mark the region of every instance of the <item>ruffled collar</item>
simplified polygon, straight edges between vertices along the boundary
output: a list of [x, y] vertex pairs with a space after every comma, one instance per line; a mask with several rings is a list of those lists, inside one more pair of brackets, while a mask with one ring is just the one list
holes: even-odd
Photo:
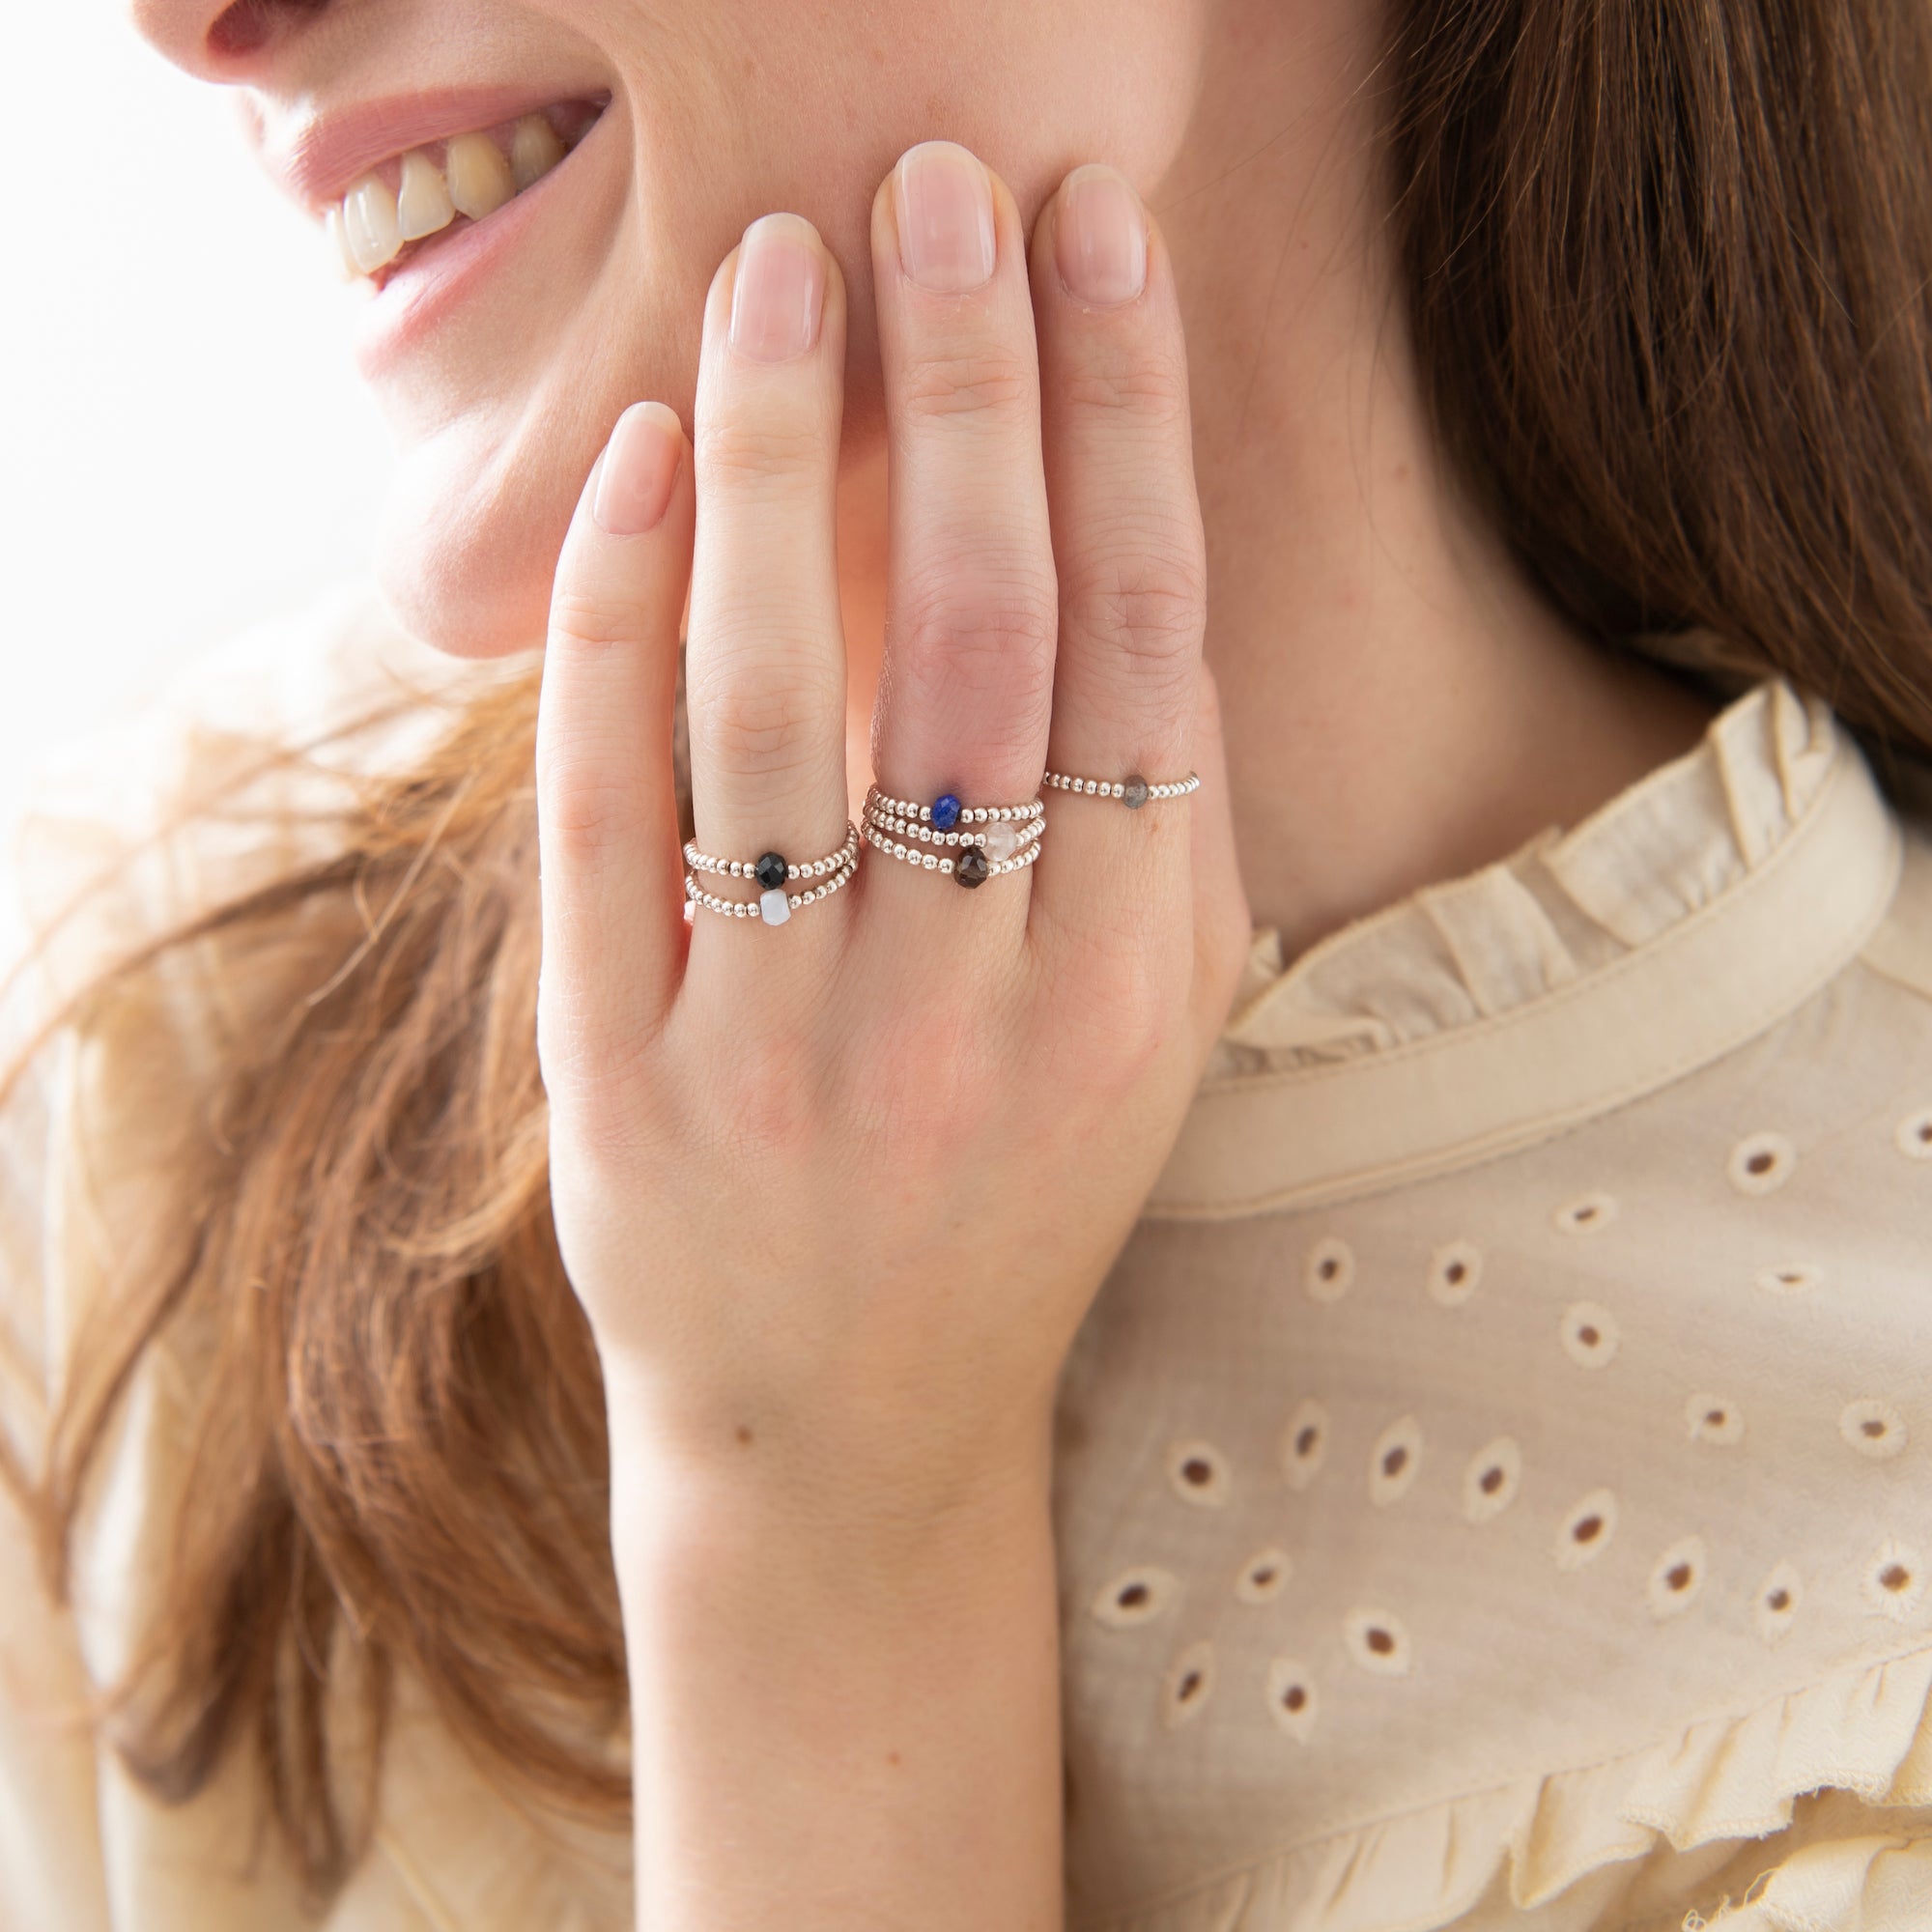
[[1823, 698], [1775, 674], [1758, 679], [1713, 717], [1695, 747], [1645, 774], [1569, 831], [1550, 825], [1503, 860], [1419, 891], [1333, 933], [1289, 963], [1273, 927], [1257, 930], [1240, 987], [1173, 1155], [1147, 1207], [1154, 1217], [1215, 1217], [1365, 1193], [1520, 1145], [1691, 1071], [1787, 1012], [1854, 955], [1890, 902], [1901, 865], [1900, 826], [1855, 740]]

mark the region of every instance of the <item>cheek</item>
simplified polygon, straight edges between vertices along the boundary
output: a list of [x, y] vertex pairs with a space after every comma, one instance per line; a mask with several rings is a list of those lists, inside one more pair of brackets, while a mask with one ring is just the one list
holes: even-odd
[[[582, 490], [611, 425], [630, 403], [648, 398], [666, 401], [692, 429], [705, 296], [711, 272], [737, 239], [734, 214], [720, 246], [707, 235], [681, 238], [651, 253], [677, 266], [649, 270], [622, 250], [563, 315], [545, 317], [547, 343], [517, 367], [504, 367], [502, 350], [480, 359], [496, 366], [464, 386], [449, 381], [438, 386], [439, 413], [424, 408], [391, 423], [399, 457], [380, 526], [375, 573], [389, 610], [411, 636], [455, 657], [492, 658], [542, 644], [554, 564]], [[840, 462], [848, 469], [863, 464], [885, 436], [883, 402], [867, 256], [862, 225], [857, 242], [841, 237], [848, 294], [847, 389]]]
[[[404, 456], [385, 504], [375, 564], [379, 586], [395, 618], [412, 637], [449, 655], [466, 658], [497, 657], [542, 644], [554, 564], [584, 481], [605, 439], [607, 427], [632, 400], [668, 393], [659, 385], [615, 397], [595, 420], [525, 421], [506, 440], [493, 440], [468, 418], [453, 424]], [[859, 471], [884, 441], [886, 426], [876, 347], [868, 341], [863, 353], [848, 344], [848, 354], [870, 358], [850, 372], [840, 455], [841, 470]], [[689, 402], [673, 402], [688, 428], [691, 420]]]
[[705, 288], [747, 222], [777, 208], [810, 213], [844, 269], [848, 308], [843, 468], [856, 472], [873, 461], [885, 432], [868, 242], [871, 195], [903, 148], [938, 132], [962, 140], [999, 166], [1029, 222], [1067, 165], [1104, 155], [1154, 185], [1180, 133], [1200, 50], [1195, 0], [905, 0], [887, 45], [862, 9], [820, 22], [768, 0], [722, 0], [719, 8], [673, 15], [653, 60], [625, 90], [625, 148], [515, 286], [495, 295], [490, 312], [449, 342], [413, 389], [384, 398], [401, 453], [375, 560], [382, 592], [411, 634], [452, 656], [494, 657], [542, 644], [555, 558], [582, 488], [611, 423], [634, 400], [665, 400], [692, 426]]
[[530, 648], [543, 639], [554, 563], [582, 487], [612, 424], [629, 403], [650, 397], [669, 403], [689, 425], [706, 279], [694, 270], [701, 251], [688, 245], [678, 266], [678, 246], [640, 248], [633, 226], [571, 285], [559, 274], [526, 276], [514, 326], [476, 331], [481, 340], [451, 340], [444, 362], [418, 391], [387, 397], [399, 458], [382, 522], [375, 566], [381, 588], [398, 621], [419, 639], [458, 657], [489, 657]]

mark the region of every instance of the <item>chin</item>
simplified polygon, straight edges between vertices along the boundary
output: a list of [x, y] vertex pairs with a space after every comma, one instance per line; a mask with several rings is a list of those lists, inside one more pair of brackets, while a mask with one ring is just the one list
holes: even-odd
[[452, 429], [406, 454], [390, 489], [377, 543], [375, 572], [384, 600], [402, 628], [421, 641], [457, 658], [493, 658], [539, 646], [545, 638], [553, 573], [575, 505], [599, 445], [594, 430], [581, 436], [513, 437], [493, 457]]

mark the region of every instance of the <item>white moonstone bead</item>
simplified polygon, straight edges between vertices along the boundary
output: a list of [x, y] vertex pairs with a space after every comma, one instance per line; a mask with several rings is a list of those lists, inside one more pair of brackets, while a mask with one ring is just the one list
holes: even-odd
[[1010, 821], [997, 820], [987, 826], [978, 840], [989, 860], [996, 863], [1009, 859], [1019, 846], [1020, 837]]
[[760, 915], [766, 924], [781, 924], [790, 917], [791, 911], [787, 895], [782, 888], [772, 888], [762, 891], [759, 896]]

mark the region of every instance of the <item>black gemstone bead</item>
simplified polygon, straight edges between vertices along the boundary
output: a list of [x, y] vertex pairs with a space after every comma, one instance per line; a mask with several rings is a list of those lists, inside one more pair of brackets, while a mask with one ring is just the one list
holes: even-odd
[[985, 853], [977, 843], [960, 848], [955, 860], [953, 876], [961, 886], [969, 888], [980, 886], [989, 875], [989, 863]]
[[755, 876], [760, 886], [768, 890], [782, 886], [786, 881], [788, 869], [787, 863], [782, 855], [775, 851], [768, 851], [755, 862]]

